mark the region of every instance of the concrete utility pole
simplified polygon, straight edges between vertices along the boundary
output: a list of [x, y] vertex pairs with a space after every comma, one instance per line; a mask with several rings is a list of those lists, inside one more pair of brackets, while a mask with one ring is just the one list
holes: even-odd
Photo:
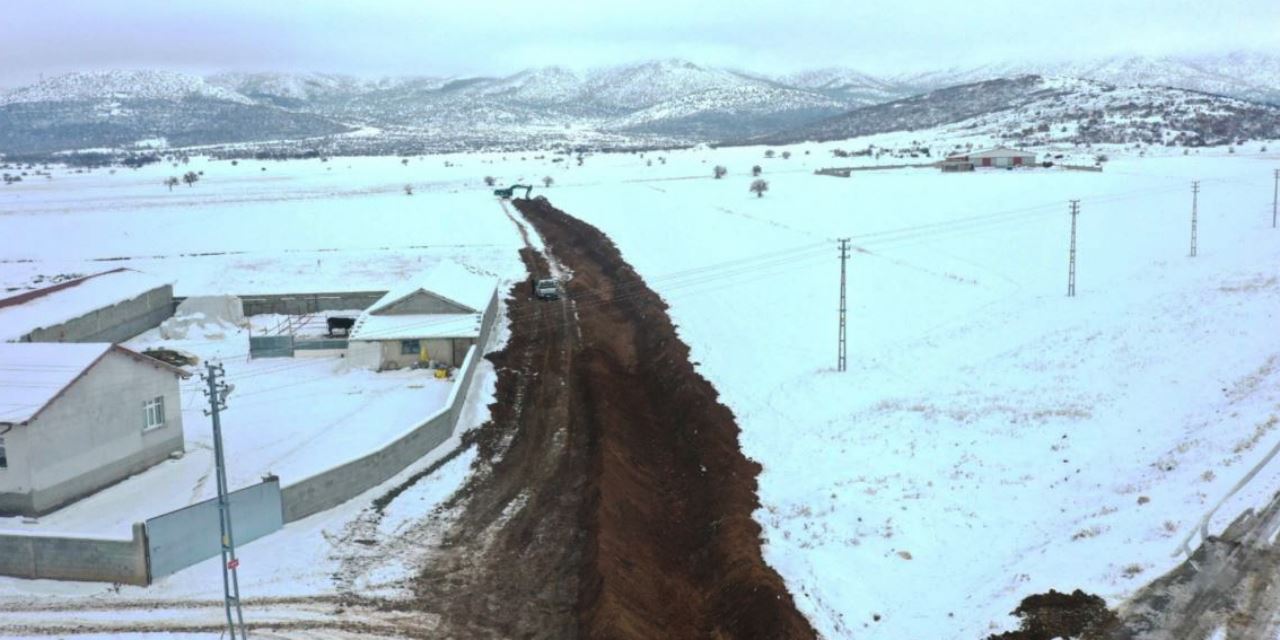
[[1192, 186], [1193, 200], [1192, 204], [1191, 223], [1190, 257], [1196, 257], [1197, 253], [1197, 241], [1198, 203], [1199, 181], [1193, 181]]
[[[220, 411], [226, 409], [226, 399], [233, 388], [225, 383], [225, 373], [222, 365], [206, 362], [207, 372], [201, 375], [208, 387], [203, 391], [210, 402], [210, 408], [203, 412], [212, 418], [220, 531], [224, 599], [229, 639], [235, 640], [238, 626], [240, 640], [247, 640], [247, 631], [244, 624], [240, 600], [237, 569], [239, 564], [235, 551], [231, 512], [228, 497], [225, 463], [220, 423]], [[234, 619], [232, 612], [233, 605], [235, 612]]]
[[1075, 297], [1076, 291], [1077, 230], [1077, 218], [1079, 211], [1079, 200], [1070, 200], [1071, 227], [1069, 253], [1069, 265], [1067, 297]]
[[1280, 169], [1274, 169], [1274, 175], [1273, 198], [1273, 228], [1277, 228], [1277, 204], [1280, 203]]
[[839, 308], [838, 353], [837, 371], [843, 372], [847, 370], [847, 361], [846, 320], [847, 310], [846, 281], [846, 266], [849, 255], [849, 238], [840, 238], [839, 242], [840, 256], [840, 285]]

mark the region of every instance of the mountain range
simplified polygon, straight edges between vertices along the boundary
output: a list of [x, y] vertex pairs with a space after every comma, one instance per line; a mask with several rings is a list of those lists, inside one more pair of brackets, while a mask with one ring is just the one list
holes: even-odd
[[[161, 71], [74, 72], [0, 94], [0, 154], [20, 156], [89, 148], [138, 149], [147, 147], [243, 144], [288, 150], [306, 147], [325, 153], [412, 153], [487, 148], [515, 149], [552, 146], [639, 147], [733, 141], [826, 138], [950, 123], [1055, 97], [1066, 103], [1096, 102], [1106, 87], [1147, 87], [1128, 98], [1144, 103], [1129, 111], [1208, 100], [1237, 117], [1268, 118], [1280, 100], [1280, 55], [1241, 52], [1199, 57], [1120, 57], [1056, 64], [1015, 63], [877, 76], [846, 68], [831, 67], [778, 76], [704, 66], [681, 60], [658, 60], [582, 72], [559, 67], [529, 69], [504, 77], [404, 77], [373, 79], [322, 73], [225, 73], [204, 77]], [[1218, 134], [1196, 135], [1182, 139], [1205, 141]], [[1257, 127], [1228, 127], [1241, 132], [1261, 130]], [[1075, 111], [1055, 110], [1062, 119]], [[1191, 91], [1202, 98], [1184, 98]]]

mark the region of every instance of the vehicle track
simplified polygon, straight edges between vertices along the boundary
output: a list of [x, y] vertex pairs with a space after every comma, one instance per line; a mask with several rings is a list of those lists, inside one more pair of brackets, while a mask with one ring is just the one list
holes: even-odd
[[[377, 598], [355, 593], [355, 578], [339, 580], [339, 595], [260, 602], [249, 627], [255, 632], [291, 636], [362, 634], [397, 637], [594, 639], [687, 638], [780, 640], [817, 637], [775, 572], [762, 561], [760, 527], [751, 517], [758, 504], [755, 479], [761, 468], [740, 453], [736, 421], [707, 380], [696, 373], [658, 295], [646, 288], [606, 235], [539, 199], [514, 201], [522, 216], [510, 215], [528, 245], [521, 252], [530, 278], [512, 287], [506, 307], [513, 324], [506, 348], [490, 357], [498, 376], [491, 420], [464, 437], [478, 449], [470, 474], [461, 489], [397, 543], [420, 545], [421, 570], [410, 586], [410, 598]], [[7, 632], [53, 635], [131, 631], [217, 631], [222, 602], [177, 602], [171, 614], [125, 616], [112, 602], [97, 612], [60, 605], [44, 613], [26, 603], [23, 618], [1, 627]], [[565, 298], [549, 303], [531, 298], [531, 284], [553, 270], [572, 273]], [[343, 563], [344, 573], [363, 574], [364, 556]], [[529, 242], [531, 232], [540, 235], [548, 255], [537, 253]], [[164, 607], [159, 600], [138, 603], [139, 607]]]
[[[597, 229], [552, 207], [546, 200], [515, 200], [515, 204], [559, 262], [575, 275], [567, 284], [569, 298], [576, 300], [581, 343], [575, 345], [566, 407], [574, 445], [586, 444], [587, 484], [580, 511], [585, 534], [577, 607], [579, 638], [812, 638], [817, 634], [796, 608], [779, 575], [763, 562], [759, 526], [750, 516], [758, 506], [755, 479], [760, 466], [746, 459], [738, 447], [738, 426], [710, 383], [692, 368], [688, 347], [679, 340], [662, 300], [652, 290], [632, 284], [642, 281], [608, 238]], [[625, 284], [627, 296], [613, 296], [616, 289]]]

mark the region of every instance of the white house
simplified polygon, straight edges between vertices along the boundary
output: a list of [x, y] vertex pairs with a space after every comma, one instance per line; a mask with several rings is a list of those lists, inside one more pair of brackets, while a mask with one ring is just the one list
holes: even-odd
[[995, 148], [967, 154], [961, 154], [949, 156], [941, 163], [942, 169], [951, 171], [985, 167], [1004, 168], [1022, 166], [1035, 166], [1037, 156], [1033, 153], [1002, 147]]
[[461, 365], [470, 346], [475, 345], [487, 312], [491, 314], [497, 287], [497, 278], [475, 273], [453, 262], [448, 261], [391, 290], [359, 316], [350, 333], [347, 357], [353, 365], [379, 370], [408, 367], [433, 362], [451, 366]]
[[190, 374], [155, 359], [110, 343], [0, 343], [0, 516], [43, 514], [141, 471], [184, 449], [178, 380]]

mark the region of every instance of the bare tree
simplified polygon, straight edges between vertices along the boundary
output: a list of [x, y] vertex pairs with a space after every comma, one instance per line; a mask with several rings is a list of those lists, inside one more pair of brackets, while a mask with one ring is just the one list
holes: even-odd
[[493, 187], [496, 183], [496, 179], [492, 176], [484, 176], [484, 183], [488, 186]]
[[792, 154], [788, 151], [784, 151], [783, 153], [782, 151], [781, 157], [784, 159], [788, 159], [790, 158]]
[[403, 188], [406, 195], [412, 196], [413, 194], [413, 186], [410, 184], [406, 184]]
[[766, 158], [774, 158], [776, 154], [775, 150], [770, 149], [766, 150], [765, 154], [764, 154]]
[[754, 193], [759, 197], [762, 197], [763, 195], [769, 188], [768, 182], [762, 179], [756, 179], [750, 184], [749, 190]]
[[196, 172], [188, 172], [183, 175], [182, 179], [189, 187], [194, 185], [195, 182], [199, 181], [200, 177]]
[[402, 158], [401, 160], [401, 164], [405, 166], [407, 166], [409, 162], [409, 158]]
[[756, 177], [760, 176], [762, 172], [762, 168], [758, 165], [754, 165], [752, 168], [752, 176]]
[[544, 187], [549, 188], [555, 182], [551, 176], [545, 176], [542, 180]]
[[178, 185], [180, 182], [179, 178], [171, 176], [165, 179], [164, 183], [171, 192], [173, 187]]
[[713, 174], [715, 179], [720, 179], [727, 174], [727, 170], [724, 166], [720, 165], [716, 165], [713, 170]]

